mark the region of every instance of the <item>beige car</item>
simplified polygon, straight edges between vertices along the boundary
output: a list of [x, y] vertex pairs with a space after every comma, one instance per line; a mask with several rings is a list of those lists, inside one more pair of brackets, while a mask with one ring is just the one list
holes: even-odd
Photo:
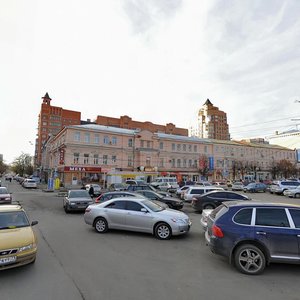
[[12, 268], [35, 262], [37, 249], [37, 239], [32, 227], [38, 223], [37, 221], [30, 222], [23, 208], [19, 205], [1, 205], [0, 208], [0, 270]]

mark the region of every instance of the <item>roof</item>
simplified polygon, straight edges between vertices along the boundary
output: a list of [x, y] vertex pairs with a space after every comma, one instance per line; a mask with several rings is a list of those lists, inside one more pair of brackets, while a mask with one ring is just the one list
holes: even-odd
[[243, 200], [239, 201], [226, 201], [222, 203], [225, 204], [226, 207], [237, 206], [258, 207], [282, 207], [299, 208], [300, 210], [300, 204], [286, 203], [281, 203], [271, 202], [260, 200], [254, 200], [246, 201]]
[[44, 99], [48, 99], [52, 100], [49, 96], [48, 92], [46, 92], [45, 96], [41, 98]]
[[204, 104], [205, 105], [213, 105], [209, 99], [208, 98]]
[[213, 141], [209, 139], [200, 138], [196, 137], [190, 137], [186, 136], [176, 135], [161, 133], [155, 133], [155, 136], [156, 134], [158, 138], [170, 139], [186, 141], [187, 142], [195, 142], [210, 143]]
[[95, 124], [85, 124], [83, 125], [75, 125], [67, 126], [67, 128], [82, 129], [92, 130], [97, 131], [105, 131], [113, 133], [128, 134], [133, 135], [141, 131], [128, 129], [114, 127]]
[[19, 205], [0, 205], [0, 212], [4, 212], [19, 211], [23, 210], [21, 206]]

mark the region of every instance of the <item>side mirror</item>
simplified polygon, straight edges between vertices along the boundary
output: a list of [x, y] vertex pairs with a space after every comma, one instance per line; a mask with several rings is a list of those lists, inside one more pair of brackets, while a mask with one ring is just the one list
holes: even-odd
[[32, 221], [31, 226], [33, 226], [39, 223], [37, 222], [39, 221]]
[[145, 208], [141, 208], [141, 212], [148, 213], [148, 210]]

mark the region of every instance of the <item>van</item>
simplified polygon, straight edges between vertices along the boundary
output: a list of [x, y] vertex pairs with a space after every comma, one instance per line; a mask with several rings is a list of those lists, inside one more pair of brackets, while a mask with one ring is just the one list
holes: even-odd
[[179, 186], [177, 182], [177, 178], [175, 177], [158, 177], [154, 180], [156, 181], [151, 182], [151, 185], [155, 187], [156, 188], [160, 188], [161, 185], [162, 187], [169, 186], [169, 188], [174, 189], [176, 190]]
[[186, 190], [184, 194], [184, 200], [187, 202], [191, 202], [193, 197], [195, 196], [199, 196], [208, 192], [210, 192], [216, 190], [224, 190], [223, 188], [214, 186], [192, 186]]

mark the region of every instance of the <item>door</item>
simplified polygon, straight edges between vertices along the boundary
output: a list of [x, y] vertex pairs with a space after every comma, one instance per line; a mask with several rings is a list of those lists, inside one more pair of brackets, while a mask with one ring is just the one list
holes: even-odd
[[152, 232], [153, 222], [153, 218], [151, 213], [149, 212], [142, 212], [141, 209], [145, 207], [134, 201], [127, 201], [126, 204], [126, 226], [128, 230], [138, 231], [145, 232]]
[[126, 201], [117, 200], [110, 203], [105, 207], [104, 211], [107, 218], [108, 224], [109, 227], [119, 229], [126, 229], [126, 209], [125, 205]]
[[256, 208], [255, 226], [254, 233], [257, 239], [264, 243], [268, 247], [271, 258], [277, 260], [284, 259], [284, 260], [288, 259], [292, 260], [297, 259], [299, 255], [299, 251], [298, 240], [296, 229], [290, 227], [290, 224], [286, 212], [284, 208], [273, 208], [267, 207], [265, 208]]

